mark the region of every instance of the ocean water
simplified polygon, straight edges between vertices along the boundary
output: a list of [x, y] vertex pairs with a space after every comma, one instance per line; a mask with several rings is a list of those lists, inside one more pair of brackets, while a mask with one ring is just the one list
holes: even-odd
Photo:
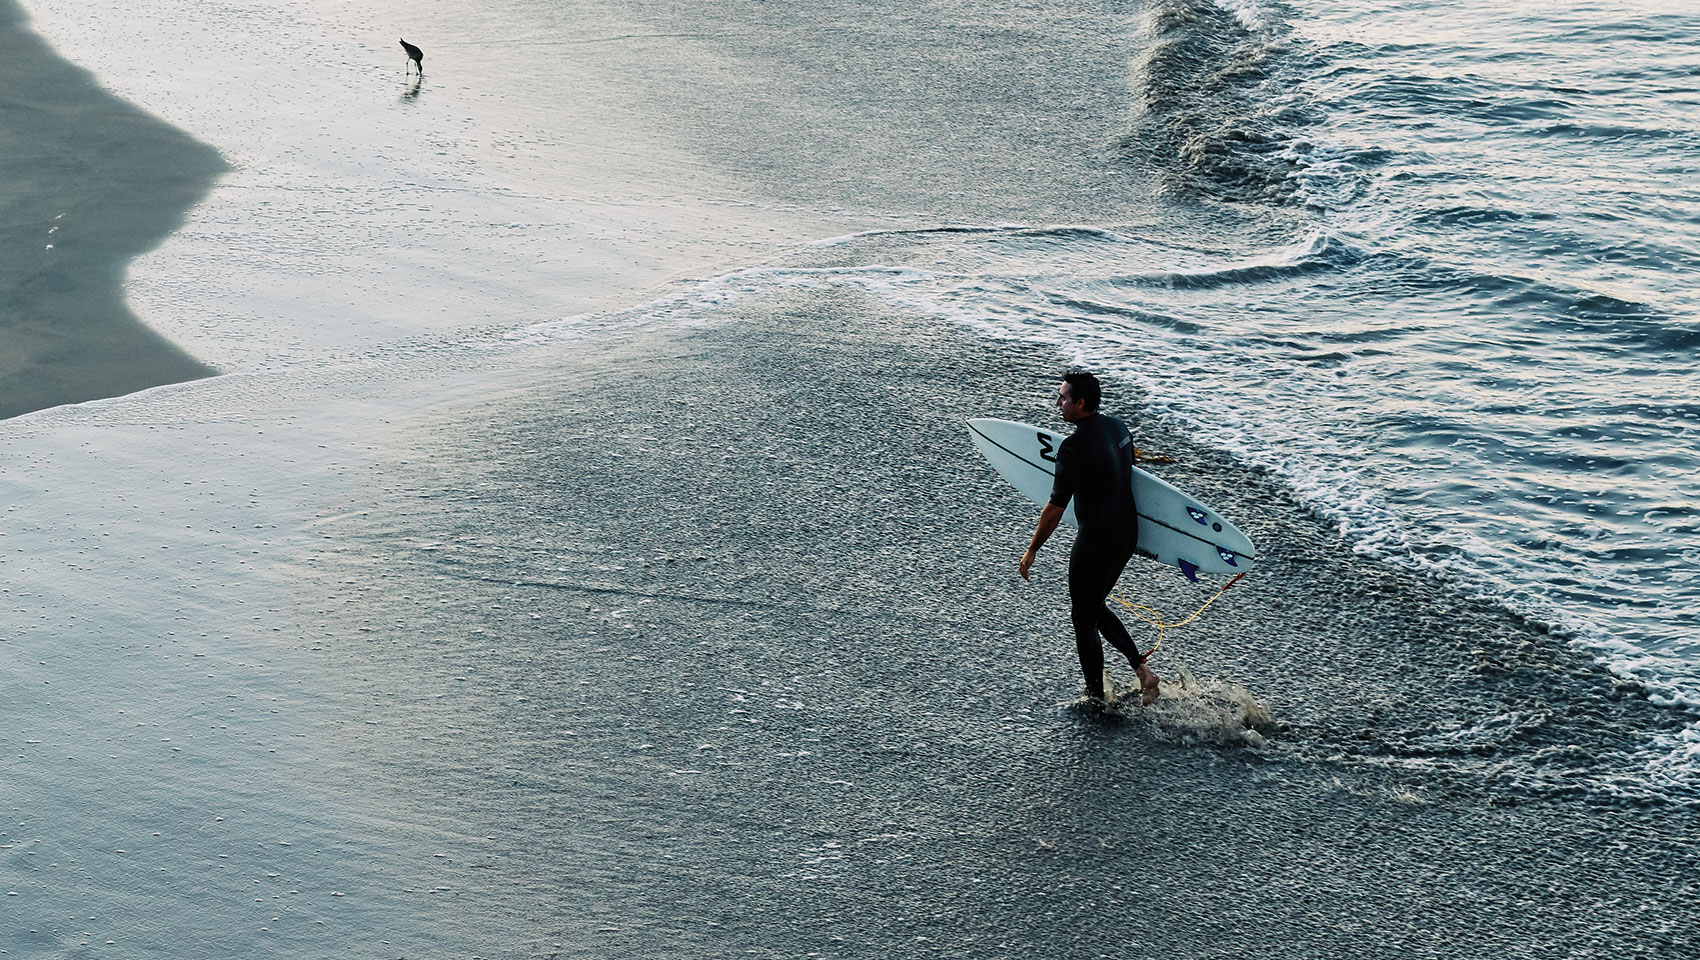
[[[713, 952], [881, 954], [1093, 955], [1077, 905], [1187, 918], [1167, 946], [1205, 957], [1253, 926], [1295, 955], [1362, 945], [1338, 920], [1281, 927], [1263, 896], [1326, 917], [1331, 893], [1397, 912], [1413, 890], [1445, 889], [1448, 917], [1478, 906], [1471, 867], [1443, 834], [1406, 834], [1400, 817], [1470, 825], [1501, 867], [1531, 858], [1565, 903], [1603, 903], [1622, 882], [1636, 895], [1579, 941], [1566, 920], [1489, 897], [1503, 952], [1693, 946], [1692, 882], [1671, 879], [1700, 790], [1700, 310], [1690, 277], [1700, 262], [1700, 20], [1677, 4], [1163, 0], [1141, 3], [643, 2], [28, 2], [37, 31], [109, 90], [218, 149], [232, 169], [173, 237], [132, 265], [125, 289], [138, 316], [220, 376], [7, 422], [10, 689], [36, 708], [8, 739], [6, 895], [21, 904], [0, 950], [66, 956], [107, 941], [127, 955], [173, 955], [171, 918], [196, 912], [201, 955], [361, 955], [650, 955], [665, 941]], [[568, 432], [617, 393], [651, 336], [772, 322], [776, 301], [848, 332], [891, 323], [1104, 370], [1154, 433], [1203, 451], [1185, 483], [1227, 498], [1253, 528], [1278, 511], [1303, 510], [1338, 536], [1338, 575], [1293, 576], [1319, 547], [1260, 542], [1283, 595], [1253, 594], [1275, 612], [1330, 611], [1412, 576], [1434, 589], [1415, 641], [1356, 677], [1332, 668], [1352, 623], [1284, 641], [1198, 687], [1275, 718], [1243, 759], [1187, 723], [1120, 740], [1055, 709], [1058, 655], [1008, 645], [1005, 685], [956, 684], [966, 709], [923, 708], [924, 643], [973, 619], [884, 624], [865, 597], [908, 598], [906, 528], [856, 518], [894, 513], [934, 534], [923, 509], [881, 509], [901, 478], [847, 469], [825, 508], [888, 575], [836, 593], [795, 563], [735, 543], [739, 520], [706, 509], [736, 491], [727, 447], [700, 453], [702, 513], [627, 492], [662, 516], [563, 522], [524, 464], [571, 472], [537, 442], [552, 413], [523, 392], [583, 344], [621, 344], [560, 391]], [[1429, 651], [1494, 645], [1499, 614], [1539, 656], [1588, 663], [1610, 686], [1570, 665], [1539, 673], [1514, 706], [1375, 700]], [[1145, 877], [1107, 852], [1141, 824], [1116, 811], [1148, 752], [1183, 774], [1136, 792], [1144, 808], [1248, 833], [1226, 853], [1150, 820], [1166, 854]], [[1353, 839], [1291, 854], [1343, 885], [1283, 874], [1302, 781]], [[765, 415], [686, 382], [666, 422], [731, 446], [709, 422]], [[549, 444], [647, 463], [662, 442], [624, 411], [617, 442], [574, 433]], [[1471, 955], [1433, 916], [1401, 913], [1388, 953]], [[688, 585], [715, 613], [648, 613], [677, 563], [706, 563], [716, 576]], [[985, 382], [988, 406], [949, 413], [1041, 416], [1049, 388]], [[728, 637], [764, 636], [770, 620], [820, 645], [764, 663]], [[594, 638], [539, 633], [561, 591], [581, 591]], [[1275, 652], [1299, 674], [1287, 700], [1251, 679]], [[1335, 715], [1419, 715], [1382, 743]], [[850, 431], [886, 435], [889, 411], [860, 396]], [[517, 929], [554, 908], [556, 926], [492, 945], [488, 917]], [[397, 35], [426, 48], [426, 77], [406, 78]], [[1026, 608], [958, 570], [1010, 623]], [[1021, 918], [1028, 936], [977, 939], [1003, 915]], [[1628, 808], [1665, 820], [1602, 825], [1590, 816]], [[892, 919], [879, 911], [920, 889], [930, 904]], [[1087, 867], [1028, 867], [1060, 845]], [[800, 442], [763, 420], [776, 462]], [[644, 556], [615, 556], [598, 531], [632, 539]], [[951, 494], [986, 496], [939, 465]], [[805, 908], [823, 888], [850, 906]]]
[[[1467, 595], [1489, 598], [1584, 649], [1658, 703], [1686, 713], [1700, 705], [1700, 527], [1696, 527], [1700, 312], [1689, 277], [1695, 267], [1700, 97], [1694, 18], [1665, 3], [1504, 5], [1180, 2], [1152, 4], [1125, 22], [1126, 33], [1095, 45], [1128, 50], [1125, 96], [1081, 107], [1075, 122], [1106, 137], [1084, 146], [1088, 160], [1035, 155], [1074, 195], [968, 200], [973, 216], [928, 210], [922, 223], [822, 239], [846, 264], [826, 269], [765, 264], [715, 279], [714, 295], [779, 286], [870, 289], [918, 314], [961, 322], [987, 335], [1044, 343], [1140, 385], [1153, 412], [1185, 425], [1189, 436], [1276, 472], [1363, 555], [1423, 571]], [[1650, 769], [1693, 785], [1700, 730], [1648, 746]], [[999, 29], [1070, 29], [1030, 11], [1028, 22], [1000, 10]], [[1071, 75], [1074, 90], [1121, 81]], [[1139, 171], [1138, 186], [1115, 181], [1115, 171]]]
[[[906, 302], [999, 335], [1047, 342], [1140, 383], [1154, 409], [1187, 425], [1194, 437], [1276, 471], [1363, 554], [1424, 571], [1548, 625], [1671, 708], [1700, 705], [1696, 438], [1700, 315], [1692, 283], [1700, 146], [1692, 129], [1700, 97], [1694, 18], [1664, 3], [1531, 5], [1158, 3], [1141, 15], [1142, 51], [1131, 64], [1132, 121], [1116, 150], [1157, 171], [1161, 197], [1179, 205], [1266, 211], [1269, 234], [1255, 239], [1109, 220], [914, 234], [915, 247], [891, 260], [916, 272], [882, 283]], [[1691, 729], [1655, 767], [1691, 778], [1697, 742]]]

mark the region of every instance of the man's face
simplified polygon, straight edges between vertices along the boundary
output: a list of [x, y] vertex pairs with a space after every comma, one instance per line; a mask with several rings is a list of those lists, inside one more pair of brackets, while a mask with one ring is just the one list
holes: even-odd
[[1075, 423], [1084, 418], [1087, 414], [1083, 401], [1074, 397], [1070, 384], [1065, 381], [1059, 385], [1058, 393], [1055, 403], [1063, 419], [1068, 422]]

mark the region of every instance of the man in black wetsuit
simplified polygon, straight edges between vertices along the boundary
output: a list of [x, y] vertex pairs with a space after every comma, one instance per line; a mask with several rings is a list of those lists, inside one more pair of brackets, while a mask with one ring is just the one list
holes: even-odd
[[1055, 530], [1072, 497], [1079, 529], [1070, 557], [1069, 588], [1072, 618], [1080, 661], [1090, 696], [1103, 701], [1103, 656], [1099, 634], [1127, 658], [1139, 677], [1143, 702], [1150, 705], [1158, 696], [1159, 678], [1145, 663], [1125, 627], [1105, 603], [1137, 544], [1137, 519], [1131, 484], [1136, 448], [1123, 422], [1098, 412], [1102, 388], [1091, 373], [1072, 371], [1064, 375], [1055, 401], [1062, 418], [1075, 426], [1075, 432], [1061, 444], [1055, 456], [1056, 469], [1053, 491], [1018, 569], [1026, 580], [1037, 553]]

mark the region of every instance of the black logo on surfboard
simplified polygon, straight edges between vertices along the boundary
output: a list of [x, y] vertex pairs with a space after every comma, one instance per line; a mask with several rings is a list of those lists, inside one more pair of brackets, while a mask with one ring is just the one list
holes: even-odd
[[1053, 452], [1052, 439], [1046, 434], [1040, 431], [1037, 435], [1040, 446], [1039, 454], [1042, 459], [1055, 464], [1055, 459]]

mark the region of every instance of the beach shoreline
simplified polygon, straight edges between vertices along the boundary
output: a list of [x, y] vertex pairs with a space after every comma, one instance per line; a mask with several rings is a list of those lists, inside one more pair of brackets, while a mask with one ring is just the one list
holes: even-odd
[[[1528, 957], [1680, 954], [1700, 942], [1692, 771], [1672, 759], [1693, 721], [1552, 628], [1429, 570], [1369, 556], [1273, 465], [1253, 466], [1209, 441], [1212, 402], [1273, 428], [1311, 430], [1215, 389], [1265, 374], [1179, 348], [1184, 339], [1285, 344], [1278, 379], [1378, 352], [1328, 338], [1282, 289], [1334, 287], [1374, 255], [1307, 226], [1310, 211], [1193, 204], [1117, 151], [1143, 22], [1111, 3], [1056, 24], [1042, 6], [941, 4], [947, 19], [889, 18], [858, 34], [859, 6], [797, 12], [739, 0], [708, 30], [688, 7], [447, 4], [143, 5], [125, 15], [46, 0], [70, 57], [210, 144], [230, 162], [216, 189], [165, 242], [133, 261], [67, 225], [77, 275], [41, 274], [39, 302], [79, 309], [108, 290], [221, 375], [13, 417], [0, 437], [12, 507], [0, 544], [8, 607], [0, 692], [28, 709], [0, 737], [0, 867], [10, 872], [0, 950], [70, 956], [109, 939], [127, 956], [176, 960], [189, 940], [209, 956], [1009, 956]], [[1127, 417], [1141, 446], [1179, 459], [1155, 472], [1221, 509], [1258, 543], [1260, 566], [1157, 655], [1168, 692], [1154, 709], [1099, 714], [1082, 701], [1063, 588], [1067, 533], [1046, 548], [1029, 586], [1014, 574], [1037, 513], [974, 453], [962, 422], [973, 415], [1052, 423], [1055, 378], [1083, 356], [1109, 373], [1108, 411]], [[1125, 593], [1170, 615], [1192, 611], [1216, 588], [1136, 560]], [[405, 78], [392, 27], [403, 15], [433, 22], [425, 82]], [[18, 220], [17, 243], [48, 244], [46, 206]], [[1195, 325], [1195, 291], [1247, 306]], [[129, 114], [158, 146], [218, 156]], [[1190, 381], [1166, 395], [1138, 372], [1156, 364]], [[204, 45], [212, 27], [273, 46]], [[139, 22], [149, 41], [100, 53]]]
[[[1029, 587], [1013, 571], [1035, 511], [974, 455], [961, 421], [980, 414], [1043, 421], [1052, 379], [1066, 361], [1050, 350], [986, 340], [875, 305], [849, 290], [743, 301], [739, 319], [698, 329], [619, 332], [537, 349], [534, 375], [399, 424], [383, 444], [384, 498], [343, 514], [313, 559], [329, 594], [383, 570], [385, 590], [364, 595], [356, 634], [339, 601], [320, 605], [304, 590], [298, 632], [330, 641], [363, 680], [362, 708], [388, 725], [363, 729], [352, 750], [479, 840], [499, 928], [535, 955], [645, 956], [669, 943], [720, 956], [783, 941], [787, 952], [870, 957], [921, 938], [961, 955], [1094, 956], [1107, 945], [1196, 956], [1252, 951], [1296, 958], [1349, 950], [1364, 956], [1594, 955], [1683, 944], [1693, 928], [1655, 930], [1607, 906], [1630, 887], [1650, 911], [1684, 909], [1666, 882], [1693, 869], [1682, 806], [1614, 792], [1640, 734], [1682, 725], [1555, 636], [1422, 576], [1357, 556], [1274, 480], [1147, 418], [1126, 383], [1111, 382], [1108, 409], [1129, 417], [1142, 446], [1178, 457], [1164, 476], [1213, 502], [1257, 540], [1263, 560], [1196, 627], [1173, 633], [1154, 663], [1172, 684], [1157, 708], [1102, 718], [1081, 702], [1061, 581], [1066, 538], [1046, 549]], [[1210, 591], [1143, 562], [1124, 579], [1130, 596], [1169, 612], [1195, 607]], [[905, 909], [903, 889], [925, 890], [926, 910]], [[1525, 889], [1561, 891], [1530, 906]]]
[[[914, 317], [847, 288], [750, 296], [713, 323], [614, 326], [510, 345], [459, 369], [427, 355], [291, 381], [235, 375], [23, 418], [8, 441], [28, 456], [7, 479], [42, 489], [12, 521], [6, 541], [31, 557], [5, 565], [17, 622], [3, 644], [23, 664], [14, 689], [81, 690], [101, 706], [53, 695], [5, 743], [23, 765], [4, 795], [25, 860], [13, 909], [12, 946], [75, 946], [52, 918], [68, 898], [102, 905], [92, 929], [141, 956], [181, 955], [150, 919], [194, 905], [224, 947], [280, 957], [455, 950], [487, 956], [651, 956], [660, 950], [882, 956], [924, 938], [949, 954], [1086, 957], [1115, 949], [1426, 957], [1618, 955], [1629, 943], [1656, 953], [1693, 941], [1683, 892], [1697, 868], [1684, 806], [1634, 792], [1636, 739], [1681, 723], [1550, 634], [1420, 576], [1356, 555], [1277, 482], [1143, 414], [1138, 392], [1112, 378], [1107, 409], [1129, 418], [1142, 446], [1180, 459], [1162, 475], [1219, 507], [1258, 542], [1261, 564], [1190, 629], [1172, 632], [1154, 663], [1172, 685], [1157, 707], [1104, 718], [1081, 702], [1061, 580], [1066, 534], [1045, 550], [1030, 586], [1013, 573], [1035, 511], [975, 455], [961, 421], [980, 414], [1044, 422], [1058, 353]], [[1143, 562], [1125, 581], [1129, 596], [1168, 612], [1191, 609], [1211, 590]], [[123, 497], [87, 504], [66, 477], [124, 475]], [[65, 613], [70, 595], [109, 598]], [[208, 861], [231, 879], [206, 886]]]
[[[167, 240], [130, 261], [123, 296], [163, 337], [222, 374], [357, 362], [394, 349], [447, 349], [464, 337], [625, 309], [720, 272], [774, 257], [797, 243], [892, 224], [888, 217], [838, 209], [762, 205], [671, 139], [668, 120], [647, 111], [621, 84], [643, 65], [643, 52], [595, 45], [544, 74], [513, 58], [488, 58], [478, 44], [431, 44], [438, 67], [423, 78], [404, 78], [387, 21], [398, 9], [323, 3], [272, 12], [211, 0], [182, 9], [170, 2], [145, 3], [127, 25], [80, 5], [31, 0], [36, 27], [65, 62], [98, 71], [106, 87], [215, 148], [229, 164], [214, 190]], [[264, 38], [262, 56], [242, 44], [209, 46], [202, 25]], [[443, 3], [428, 14], [446, 31], [474, 14]], [[554, 93], [564, 86], [577, 95], [560, 103]], [[462, 23], [473, 41], [482, 27]], [[281, 81], [282, 64], [299, 65]]]
[[131, 261], [166, 240], [227, 169], [216, 151], [105, 91], [94, 77], [62, 60], [33, 30], [16, 0], [0, 0], [0, 86], [8, 92], [0, 109], [0, 139], [10, 145], [0, 163], [7, 189], [0, 205], [0, 290], [4, 295], [0, 329], [7, 345], [0, 371], [0, 419], [61, 404], [120, 395], [153, 386], [209, 376], [216, 372], [145, 324], [127, 304], [124, 287]]

